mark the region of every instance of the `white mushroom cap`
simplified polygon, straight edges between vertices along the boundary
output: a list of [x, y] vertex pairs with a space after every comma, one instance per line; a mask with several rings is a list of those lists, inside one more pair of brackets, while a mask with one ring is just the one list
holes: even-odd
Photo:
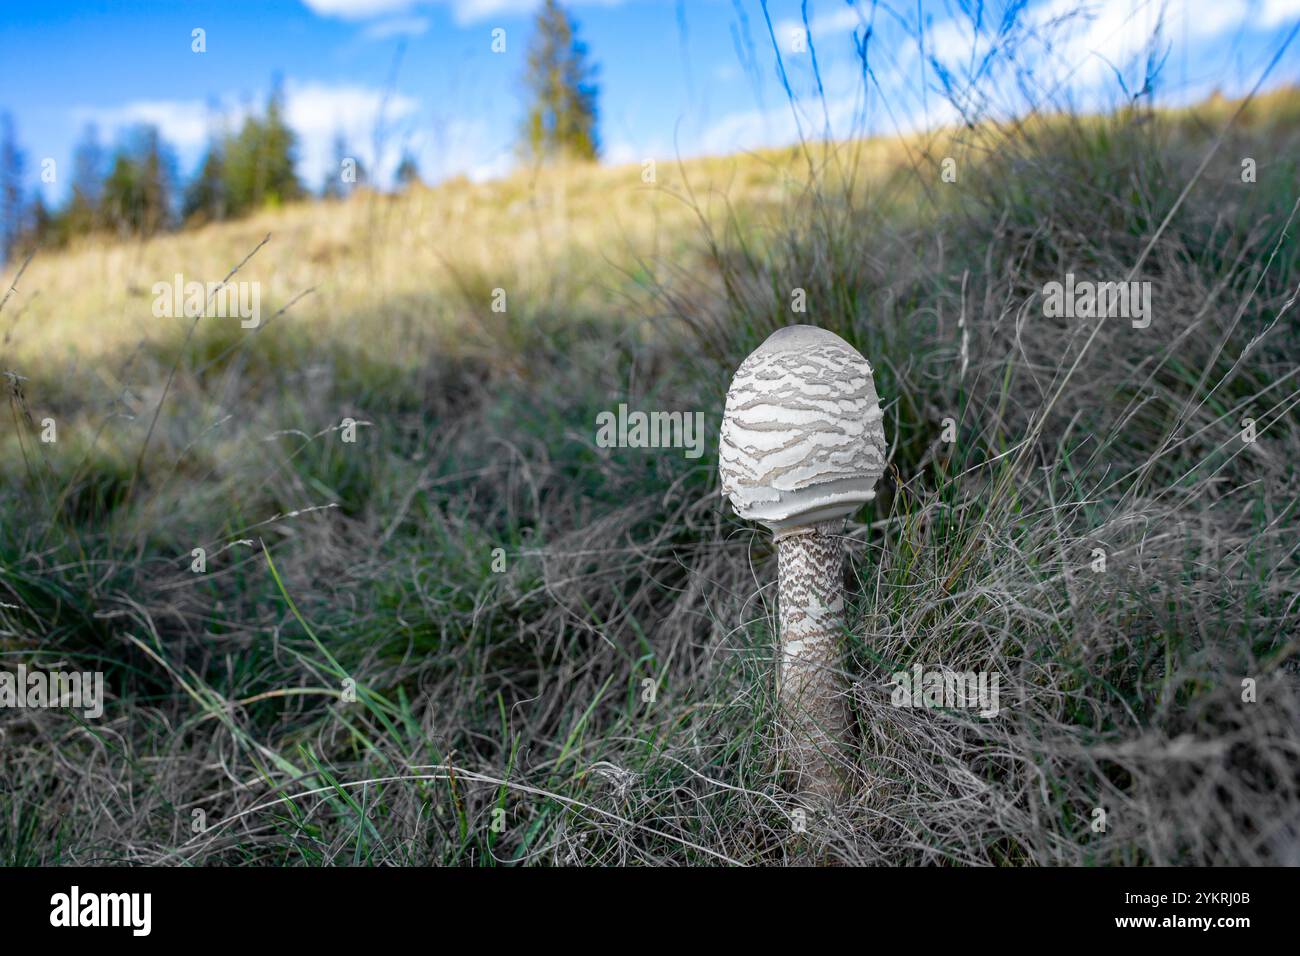
[[836, 334], [814, 326], [798, 325], [777, 330], [739, 366], [728, 392], [720, 438], [720, 472], [723, 492], [741, 517], [763, 523], [774, 531], [844, 517], [875, 496], [874, 485], [884, 471], [886, 446], [881, 413], [870, 366], [861, 354]]

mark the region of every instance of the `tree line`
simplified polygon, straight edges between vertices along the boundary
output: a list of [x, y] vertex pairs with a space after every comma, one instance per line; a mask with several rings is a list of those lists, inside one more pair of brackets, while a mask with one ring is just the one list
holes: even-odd
[[[236, 131], [213, 136], [197, 171], [186, 185], [181, 182], [174, 153], [154, 126], [141, 124], [124, 131], [111, 152], [102, 144], [97, 126], [88, 123], [73, 150], [70, 194], [60, 209], [47, 208], [40, 189], [26, 197], [22, 186], [27, 170], [27, 156], [18, 143], [12, 116], [0, 115], [0, 240], [7, 258], [39, 246], [62, 246], [75, 236], [103, 232], [122, 237], [146, 237], [178, 227], [241, 216], [262, 207], [302, 199], [307, 193], [295, 169], [297, 137], [285, 121], [283, 90], [276, 83], [262, 112], [249, 115]], [[43, 182], [57, 181], [58, 172], [43, 159], [39, 172]]]
[[[284, 87], [276, 80], [262, 110], [248, 115], [237, 130], [214, 133], [195, 173], [183, 183], [174, 152], [154, 125], [141, 124], [122, 132], [111, 150], [105, 147], [95, 124], [87, 124], [73, 150], [70, 191], [62, 206], [50, 209], [41, 190], [24, 188], [30, 171], [44, 183], [56, 182], [59, 174], [51, 159], [41, 159], [39, 170], [30, 170], [11, 113], [0, 113], [0, 258], [11, 259], [41, 247], [62, 247], [75, 237], [98, 233], [124, 238], [147, 237], [170, 230], [244, 216], [259, 209], [304, 199], [310, 193], [296, 171], [298, 138], [286, 119]], [[548, 0], [537, 12], [523, 80], [527, 101], [518, 145], [522, 160], [543, 163], [564, 159], [595, 160], [599, 154], [596, 71], [571, 17], [555, 0]], [[334, 141], [334, 163], [318, 194], [325, 198], [339, 198], [368, 179], [367, 171], [339, 134]], [[416, 157], [404, 153], [395, 172], [396, 183], [403, 188], [421, 179]]]

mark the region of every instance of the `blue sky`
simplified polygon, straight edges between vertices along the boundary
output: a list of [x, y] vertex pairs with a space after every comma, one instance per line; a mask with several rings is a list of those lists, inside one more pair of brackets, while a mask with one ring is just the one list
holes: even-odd
[[[808, 3], [808, 31], [802, 26], [800, 2], [742, 0], [572, 0], [568, 5], [600, 69], [603, 143], [608, 162], [720, 153], [791, 142], [798, 136], [913, 129], [952, 120], [958, 112], [940, 93], [935, 60], [954, 76], [958, 100], [979, 111], [1009, 113], [1024, 109], [1026, 88], [1090, 107], [1115, 103], [1142, 85], [1142, 46], [1159, 24], [1167, 57], [1157, 99], [1170, 104], [1198, 98], [1217, 88], [1230, 95], [1248, 90], [1300, 17], [1300, 0], [1028, 0], [1017, 31], [1000, 33], [1003, 13], [1020, 0], [899, 0], [892, 2], [821, 0]], [[519, 89], [535, 0], [98, 0], [0, 0], [0, 108], [12, 112], [35, 187], [42, 159], [55, 159], [56, 182], [42, 185], [48, 201], [65, 196], [73, 146], [84, 124], [93, 120], [108, 143], [134, 122], [154, 122], [173, 146], [183, 175], [192, 174], [212, 130], [262, 106], [274, 75], [285, 81], [291, 123], [301, 138], [299, 168], [308, 185], [318, 188], [331, 159], [331, 139], [342, 131], [354, 153], [373, 169], [378, 129], [381, 180], [405, 146], [417, 155], [426, 180], [462, 174], [481, 180], [509, 171], [522, 105]], [[1300, 40], [1276, 66], [1266, 86], [1300, 82]], [[769, 17], [796, 107], [786, 97], [768, 29]], [[868, 29], [869, 95], [855, 43]], [[193, 29], [205, 30], [206, 53], [192, 52]], [[505, 30], [506, 52], [492, 53], [493, 29]], [[1027, 84], [1000, 55], [1013, 50]], [[978, 85], [962, 81], [982, 69]]]

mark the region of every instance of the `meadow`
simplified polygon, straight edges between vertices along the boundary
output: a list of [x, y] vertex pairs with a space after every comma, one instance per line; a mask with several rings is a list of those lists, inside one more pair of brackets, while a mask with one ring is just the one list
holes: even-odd
[[[0, 438], [0, 655], [7, 666], [104, 672], [108, 699], [97, 721], [68, 709], [0, 711], [0, 863], [7, 865], [763, 864], [1020, 865], [1300, 864], [1300, 329], [1295, 306], [1300, 277], [1300, 91], [1285, 89], [1246, 102], [1215, 100], [1178, 112], [1137, 107], [710, 158], [621, 167], [567, 166], [267, 210], [244, 220], [134, 242], [92, 239], [6, 267], [0, 358], [10, 411]], [[718, 491], [717, 433], [727, 385], [738, 363], [773, 330], [799, 321], [837, 331], [873, 363], [891, 463], [878, 497], [848, 524], [850, 620], [844, 669], [857, 736], [853, 794], [839, 813], [795, 826], [796, 803], [772, 772], [775, 563], [771, 535], [734, 517]], [[1150, 326], [1045, 313], [1043, 288], [1067, 275], [1152, 283]], [[262, 320], [155, 318], [152, 287], [175, 276], [259, 283]], [[1001, 675], [1000, 714], [892, 705], [892, 675], [915, 667]], [[704, 453], [600, 446], [596, 421], [622, 405], [705, 416]]]

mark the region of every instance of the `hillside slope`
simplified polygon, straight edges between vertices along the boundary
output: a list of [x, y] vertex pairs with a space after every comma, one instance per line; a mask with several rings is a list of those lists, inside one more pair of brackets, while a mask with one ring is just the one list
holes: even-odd
[[[6, 663], [103, 671], [109, 698], [98, 721], [63, 709], [0, 711], [0, 863], [533, 863], [1246, 864], [1297, 861], [1300, 845], [1300, 561], [1300, 325], [1296, 325], [1299, 95], [1287, 90], [1257, 104], [1221, 137], [1234, 103], [1163, 116], [1136, 111], [732, 158], [658, 165], [654, 190], [635, 168], [585, 168], [280, 210], [188, 233], [36, 256], [0, 317], [10, 402], [0, 498], [0, 652]], [[735, 518], [718, 497], [715, 434], [733, 369], [772, 329], [804, 321], [841, 333], [874, 364], [892, 466], [879, 496], [849, 523], [851, 603], [843, 673], [854, 718], [851, 802], [804, 833], [771, 765], [775, 569], [769, 535]], [[219, 279], [256, 249], [234, 278], [260, 283], [261, 323], [153, 317], [154, 282]], [[1043, 289], [1066, 275], [1153, 283], [1151, 325], [1048, 315]], [[594, 422], [617, 405], [704, 413], [706, 451], [599, 447]], [[999, 674], [1000, 715], [893, 706], [893, 674], [914, 667]], [[956, 183], [939, 176], [949, 151], [958, 158]], [[1257, 181], [1242, 182], [1242, 156], [1257, 160]]]

